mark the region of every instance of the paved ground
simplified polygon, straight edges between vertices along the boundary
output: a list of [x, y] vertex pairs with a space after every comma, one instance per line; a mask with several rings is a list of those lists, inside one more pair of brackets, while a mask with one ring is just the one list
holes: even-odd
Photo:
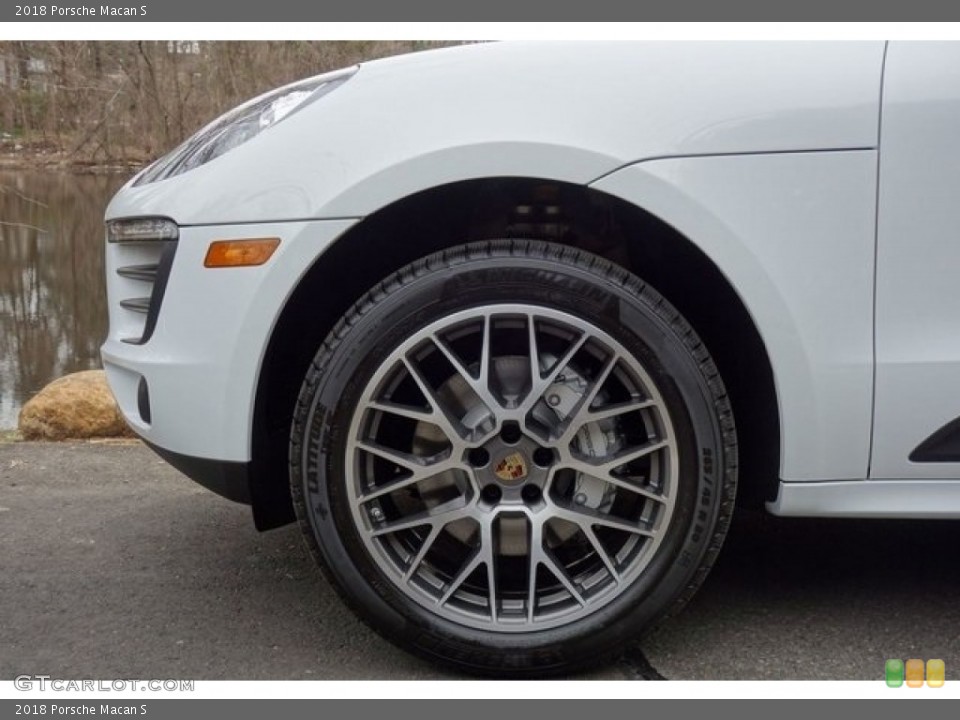
[[[0, 680], [25, 672], [65, 677], [240, 679], [448, 678], [439, 670], [393, 648], [355, 620], [317, 573], [294, 526], [260, 535], [253, 529], [248, 510], [200, 489], [138, 444], [0, 444]], [[589, 677], [635, 678], [656, 672], [669, 679], [881, 679], [885, 657], [944, 658], [949, 673], [960, 666], [960, 589], [960, 522], [802, 521], [740, 515], [716, 568], [695, 600], [682, 615], [646, 639], [629, 657]]]

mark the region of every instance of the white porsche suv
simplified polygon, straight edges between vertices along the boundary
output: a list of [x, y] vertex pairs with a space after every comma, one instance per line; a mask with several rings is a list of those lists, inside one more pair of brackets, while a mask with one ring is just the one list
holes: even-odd
[[518, 676], [572, 671], [608, 659], [645, 628], [680, 608], [700, 584], [719, 551], [736, 503], [761, 503], [778, 515], [947, 518], [960, 517], [960, 201], [960, 45], [911, 43], [617, 43], [475, 45], [378, 61], [282, 87], [229, 112], [132, 179], [111, 202], [106, 216], [110, 333], [101, 353], [110, 383], [129, 424], [169, 462], [217, 493], [251, 505], [258, 529], [299, 521], [316, 559], [349, 605], [382, 634], [413, 652], [474, 672]]

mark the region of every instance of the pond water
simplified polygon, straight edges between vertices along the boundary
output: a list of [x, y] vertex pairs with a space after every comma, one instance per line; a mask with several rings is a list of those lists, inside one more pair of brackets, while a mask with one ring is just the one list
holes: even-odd
[[99, 348], [106, 336], [108, 323], [104, 271], [103, 212], [110, 198], [129, 176], [120, 174], [100, 175], [53, 172], [26, 172], [0, 171], [0, 429], [16, 427], [18, 414], [23, 403], [52, 380], [71, 372], [100, 367]]

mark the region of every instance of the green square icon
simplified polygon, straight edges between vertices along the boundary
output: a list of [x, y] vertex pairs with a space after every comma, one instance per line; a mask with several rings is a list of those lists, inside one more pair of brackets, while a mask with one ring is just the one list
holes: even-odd
[[898, 659], [887, 659], [885, 665], [885, 679], [888, 687], [899, 687], [903, 685], [905, 670], [903, 661]]

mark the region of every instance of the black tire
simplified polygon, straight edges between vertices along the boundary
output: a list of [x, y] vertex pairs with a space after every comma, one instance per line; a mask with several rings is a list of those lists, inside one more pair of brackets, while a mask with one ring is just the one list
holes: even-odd
[[[291, 486], [297, 515], [314, 557], [349, 606], [377, 632], [410, 652], [473, 673], [515, 677], [569, 673], [611, 660], [652, 624], [680, 609], [702, 583], [720, 548], [733, 511], [737, 471], [737, 443], [731, 407], [715, 364], [689, 324], [657, 292], [623, 269], [580, 250], [536, 241], [493, 241], [452, 248], [412, 263], [373, 288], [342, 318], [318, 351], [302, 386], [291, 432]], [[501, 383], [511, 354], [494, 355], [494, 344], [506, 345], [514, 321], [531, 333], [529, 382], [577, 382], [590, 390], [571, 397], [577, 411], [556, 414], [556, 429], [539, 430], [532, 409], [524, 417], [521, 453], [486, 463], [464, 459], [480, 468], [453, 471], [444, 492], [462, 492], [466, 518], [443, 525], [431, 542], [432, 525], [381, 534], [382, 528], [447, 507], [428, 504], [422, 482], [372, 501], [364, 498], [380, 493], [383, 462], [356, 441], [358, 433], [393, 439], [414, 431], [384, 429], [402, 421], [385, 419], [368, 400], [384, 393], [370, 382], [375, 373], [400, 373], [388, 358], [435, 322], [443, 333], [462, 332], [442, 324], [458, 312], [488, 312], [477, 331], [487, 353], [490, 384]], [[564, 467], [557, 457], [578, 457], [599, 468], [631, 441], [637, 455], [658, 439], [663, 447], [622, 466], [598, 469], [600, 480]], [[527, 491], [538, 476], [529, 450], [577, 421], [576, 439], [557, 449], [538, 489]], [[593, 409], [599, 396], [639, 398], [650, 383], [651, 410], [581, 424], [618, 401]], [[556, 371], [544, 346], [561, 342], [567, 317], [572, 324], [569, 364]], [[485, 424], [472, 429], [453, 412], [455, 429], [499, 453], [506, 434], [483, 436]], [[557, 313], [556, 329], [534, 315], [514, 320], [502, 303]], [[603, 426], [609, 454], [587, 454], [581, 435]], [[541, 519], [536, 543], [531, 534], [543, 503], [584, 520], [580, 525], [558, 515]], [[645, 535], [601, 523], [622, 518], [650, 531]], [[478, 412], [503, 427], [513, 423], [491, 409], [489, 400]], [[428, 339], [418, 363], [428, 364], [442, 344]], [[523, 500], [503, 476], [524, 472]], [[489, 549], [491, 561], [470, 569], [468, 559]], [[660, 499], [636, 495], [632, 483], [646, 483]], [[405, 561], [411, 564], [416, 585], [398, 579]], [[498, 400], [506, 406], [526, 402], [521, 392], [513, 401], [504, 389]], [[595, 331], [576, 353], [572, 348], [582, 325], [584, 336]], [[415, 381], [412, 369], [389, 391], [399, 396], [401, 384]], [[389, 482], [403, 479], [400, 461], [391, 466]], [[594, 493], [589, 502], [573, 492], [583, 483]], [[414, 504], [427, 510], [405, 515], [396, 505]], [[404, 548], [414, 555], [421, 540], [424, 556], [419, 560], [404, 559]], [[427, 411], [440, 398], [420, 390]], [[461, 462], [453, 440], [445, 457]], [[589, 377], [591, 363], [612, 368]], [[527, 540], [513, 539], [522, 523]]]

